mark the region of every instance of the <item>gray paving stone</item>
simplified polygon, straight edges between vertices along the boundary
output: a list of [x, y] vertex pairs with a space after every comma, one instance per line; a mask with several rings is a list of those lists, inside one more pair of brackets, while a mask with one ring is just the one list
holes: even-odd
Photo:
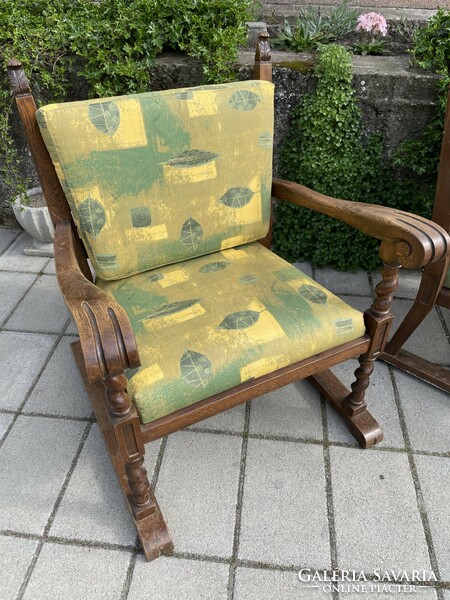
[[8, 537], [0, 537], [0, 570], [1, 574], [0, 581], [0, 598], [3, 600], [14, 600], [21, 586], [25, 574], [38, 544], [37, 540], [32, 540]]
[[[395, 293], [395, 298], [404, 298], [415, 299], [421, 280], [422, 272], [418, 270], [411, 270], [401, 269], [399, 273], [399, 283], [397, 289]], [[375, 278], [374, 279], [374, 283], [379, 281]]]
[[[404, 349], [413, 352], [426, 359], [439, 364], [450, 365], [450, 347], [446, 336], [439, 318], [435, 310], [433, 309], [411, 336], [404, 344]], [[392, 312], [394, 316], [393, 333], [403, 320], [413, 303], [407, 300], [395, 300], [392, 306]]]
[[320, 269], [318, 267], [315, 272], [316, 275], [315, 280], [336, 295], [343, 294], [353, 294], [364, 295], [370, 297], [372, 293], [369, 282], [368, 277], [366, 272], [361, 270], [354, 272], [345, 272], [337, 271], [328, 267]]
[[434, 546], [437, 558], [441, 578], [450, 582], [450, 549], [448, 541], [450, 536], [450, 505], [448, 501], [450, 493], [450, 458], [424, 456], [416, 456], [415, 461], [422, 490], [425, 508], [428, 516]]
[[130, 554], [124, 551], [120, 551], [46, 543], [42, 549], [24, 595], [24, 600], [119, 600], [121, 595], [130, 559]]
[[70, 321], [68, 326], [66, 330], [65, 331], [66, 334], [74, 335], [78, 335], [78, 331], [74, 321], [71, 316], [70, 319]]
[[323, 450], [321, 446], [289, 442], [249, 439], [245, 480], [239, 552], [239, 558], [283, 565], [311, 565], [326, 568], [330, 565], [330, 555], [323, 457]]
[[86, 425], [85, 423], [36, 417], [19, 416], [3, 445], [0, 452], [0, 529], [37, 534], [42, 534], [45, 526], [79, 444]]
[[414, 449], [436, 452], [450, 452], [450, 438], [448, 434], [450, 425], [450, 403], [448, 394], [395, 368], [395, 376], [411, 444]]
[[156, 600], [226, 600], [229, 566], [224, 564], [164, 557], [150, 563], [145, 562], [143, 557], [139, 555], [136, 565], [127, 600], [149, 600], [150, 596]]
[[0, 371], [2, 375], [0, 382], [0, 407], [14, 410], [20, 406], [38, 374], [44, 365], [55, 342], [55, 337], [50, 335], [21, 333], [17, 332], [0, 332]]
[[173, 535], [175, 547], [178, 552], [187, 552], [225, 557], [229, 557], [232, 552], [242, 438], [222, 435], [181, 431], [169, 436], [156, 489], [157, 498]]
[[377, 451], [367, 452], [357, 449], [330, 447], [331, 468], [338, 560], [338, 566], [342, 569], [352, 569], [372, 572], [376, 569], [397, 569], [411, 571], [431, 568], [426, 542], [418, 509], [415, 491], [406, 454]]
[[[404, 442], [402, 433], [391, 380], [387, 365], [377, 360], [366, 394], [366, 400], [370, 412], [379, 422], [384, 433], [384, 440], [378, 445], [390, 447], [404, 448]], [[357, 446], [358, 444], [349, 431], [341, 416], [327, 403], [329, 441], [344, 442]], [[354, 371], [359, 365], [358, 360], [350, 360], [331, 369], [349, 389], [351, 384], [354, 380]]]
[[312, 278], [312, 271], [311, 264], [308, 262], [297, 262], [292, 265], [294, 266], [301, 271], [307, 276]]
[[[383, 592], [383, 587], [377, 588], [381, 591], [371, 591], [367, 592], [360, 591], [353, 593], [342, 593], [340, 596], [350, 600], [361, 600], [362, 597], [370, 598], [370, 600], [411, 600], [412, 598], [415, 600], [437, 600], [438, 597], [435, 589], [430, 587], [423, 587], [415, 586], [413, 591], [398, 591], [402, 588], [394, 587], [390, 593], [389, 588]], [[368, 582], [369, 590], [371, 585], [383, 585]], [[389, 585], [386, 582], [384, 585]]]
[[450, 600], [450, 590], [445, 590], [443, 594], [444, 599], [446, 600]]
[[245, 410], [245, 404], [244, 404], [218, 414], [194, 425], [188, 428], [190, 430], [202, 430], [209, 429], [221, 431], [229, 431], [234, 433], [238, 432], [238, 433], [242, 432], [244, 428]]
[[51, 259], [48, 265], [45, 267], [44, 272], [45, 274], [49, 274], [53, 275], [56, 273], [55, 264], [55, 260], [53, 259]]
[[0, 272], [0, 324], [5, 320], [33, 282], [35, 277], [33, 274], [17, 273], [14, 274], [10, 273]]
[[56, 333], [60, 332], [64, 329], [69, 317], [69, 313], [65, 305], [58, 287], [55, 276], [46, 275], [42, 275], [36, 282], [20, 304], [6, 323], [5, 326], [9, 329]]
[[320, 401], [320, 397], [316, 390], [307, 381], [300, 381], [274, 391], [252, 402], [250, 421], [250, 433], [255, 434], [292, 437], [308, 439], [317, 439], [322, 440], [323, 434]]
[[33, 238], [23, 231], [14, 242], [0, 257], [0, 270], [11, 271], [19, 271], [35, 273], [39, 273], [46, 265], [49, 259], [45, 257], [28, 256], [23, 254], [24, 248], [30, 244]]
[[[65, 538], [131, 545], [135, 543], [137, 534], [98, 427], [95, 423], [86, 442], [50, 530], [50, 535]], [[146, 458], [145, 465], [151, 479], [159, 450], [160, 441], [146, 445]]]
[[92, 415], [92, 409], [80, 374], [70, 347], [75, 338], [63, 337], [60, 341], [33, 390], [23, 409], [27, 412], [33, 412], [74, 417], [88, 417]]
[[8, 428], [14, 417], [14, 415], [12, 414], [4, 413], [0, 413], [0, 441], [2, 440]]
[[14, 239], [20, 235], [21, 229], [12, 229], [4, 227], [0, 227], [0, 253], [4, 252]]
[[302, 583], [299, 579], [297, 572], [287, 571], [268, 570], [248, 568], [238, 568], [236, 573], [235, 586], [235, 593], [234, 600], [291, 600], [304, 598], [306, 600], [331, 600], [331, 595], [323, 591], [320, 583], [318, 588], [307, 586], [312, 584]]

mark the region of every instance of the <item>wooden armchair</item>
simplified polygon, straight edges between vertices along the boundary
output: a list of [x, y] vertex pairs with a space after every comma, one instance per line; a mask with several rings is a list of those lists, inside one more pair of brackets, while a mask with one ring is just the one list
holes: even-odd
[[[423, 321], [435, 305], [450, 309], [450, 274], [448, 257], [439, 260], [425, 266], [417, 295], [412, 306], [390, 341], [387, 344], [382, 354], [383, 360], [450, 393], [450, 370], [446, 368], [435, 364], [401, 348]], [[447, 104], [438, 176], [432, 220], [450, 233], [450, 91], [447, 98]]]
[[[293, 183], [272, 178], [273, 90], [267, 34], [259, 38], [253, 81], [46, 106], [38, 111], [19, 61], [9, 61], [9, 77], [55, 227], [55, 263], [61, 292], [78, 328], [80, 340], [72, 346], [120, 484], [128, 502], [147, 559], [172, 551], [172, 542], [144, 469], [144, 444], [302, 378], [308, 378], [340, 413], [362, 447], [368, 447], [383, 439], [380, 427], [369, 413], [363, 400], [375, 360], [383, 350], [392, 321], [389, 310], [400, 267], [416, 268], [445, 259], [449, 241], [446, 232], [432, 222], [400, 211], [330, 198]], [[362, 315], [270, 251], [270, 196], [316, 210], [343, 221], [381, 240], [380, 255], [384, 264], [373, 305]], [[330, 367], [359, 356], [354, 382], [350, 391], [330, 372]], [[95, 284], [86, 257], [96, 270]]]

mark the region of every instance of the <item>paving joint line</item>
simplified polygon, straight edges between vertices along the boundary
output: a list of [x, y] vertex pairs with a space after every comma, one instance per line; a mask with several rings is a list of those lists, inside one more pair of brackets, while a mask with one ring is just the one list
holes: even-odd
[[29, 389], [25, 395], [23, 400], [18, 407], [12, 420], [5, 432], [2, 439], [0, 441], [0, 450], [3, 445], [8, 437], [18, 417], [22, 415], [22, 410], [32, 393], [55, 351], [58, 344], [62, 337], [62, 333], [58, 335], [55, 335], [55, 339], [53, 345], [50, 350], [45, 361], [42, 366], [39, 370]]
[[[329, 448], [328, 417], [326, 409], [326, 400], [321, 396], [321, 410], [323, 434], [323, 452], [325, 479], [326, 498], [327, 506], [327, 515], [329, 534], [331, 569], [338, 569], [337, 540], [335, 522], [332, 481], [331, 462]], [[333, 590], [332, 595], [333, 600], [339, 600], [339, 592]]]
[[23, 578], [22, 583], [16, 597], [16, 600], [21, 600], [25, 592], [39, 557], [44, 544], [47, 540], [49, 531], [54, 521], [55, 517], [63, 498], [71, 477], [75, 469], [89, 433], [92, 427], [92, 423], [88, 423], [85, 428], [74, 457], [73, 458], [60, 490], [58, 494], [47, 522], [42, 536], [33, 555], [33, 557], [27, 569]]
[[440, 306], [435, 305], [435, 310], [437, 314], [440, 321], [442, 327], [447, 338], [447, 340], [450, 344], [450, 332], [444, 317], [442, 313], [442, 310]]
[[120, 597], [120, 600], [127, 600], [132, 581], [139, 551], [137, 548], [132, 552], [127, 570], [122, 590]]
[[0, 253], [0, 257], [7, 252], [7, 251], [15, 242], [19, 237], [23, 231], [24, 230], [18, 229], [20, 230], [15, 230], [7, 228], [5, 228], [6, 230], [11, 231], [17, 231], [17, 233], [16, 235], [7, 245]]
[[[389, 365], [389, 369], [401, 428], [407, 452], [409, 468], [415, 490], [417, 506], [421, 520], [426, 542], [432, 570], [438, 580], [441, 580], [436, 552], [434, 545], [427, 511], [425, 505], [423, 494], [413, 453], [405, 416], [401, 399], [393, 367]], [[437, 589], [438, 600], [445, 600], [441, 590]]]
[[0, 325], [0, 328], [2, 331], [7, 322], [12, 316], [17, 309], [23, 301], [29, 292], [34, 286], [40, 277], [41, 275], [40, 273], [36, 274], [34, 279], [24, 292], [16, 303], [7, 315], [2, 321]]
[[237, 496], [235, 516], [235, 522], [233, 538], [233, 545], [230, 563], [229, 575], [227, 589], [227, 596], [228, 600], [234, 600], [235, 590], [236, 562], [238, 558], [238, 554], [240, 538], [242, 515], [244, 486], [248, 445], [251, 408], [251, 403], [247, 402], [245, 406], [244, 427], [242, 435], [242, 439], [240, 463]]

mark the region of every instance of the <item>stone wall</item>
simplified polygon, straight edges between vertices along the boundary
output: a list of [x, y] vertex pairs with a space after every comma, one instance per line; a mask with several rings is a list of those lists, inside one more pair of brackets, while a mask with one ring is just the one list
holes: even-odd
[[[408, 57], [354, 57], [354, 85], [361, 102], [365, 129], [370, 132], [379, 131], [384, 133], [386, 138], [386, 149], [388, 153], [405, 139], [420, 131], [433, 115], [433, 103], [436, 96], [436, 76], [423, 71], [409, 68]], [[289, 127], [291, 111], [305, 92], [311, 90], [314, 85], [314, 79], [311, 75], [312, 57], [308, 55], [291, 54], [273, 52], [274, 80], [276, 86], [275, 158], [274, 163], [276, 173], [279, 160], [279, 153]], [[201, 83], [201, 65], [195, 60], [177, 55], [162, 55], [152, 73], [153, 89], [166, 89], [176, 87], [193, 86]], [[254, 53], [250, 52], [241, 52], [239, 60], [239, 78], [248, 80], [251, 76]], [[32, 161], [21, 134], [17, 133], [16, 142], [22, 152], [24, 173], [33, 172]], [[7, 194], [0, 181], [0, 221], [12, 212], [6, 200]], [[15, 132], [21, 132], [16, 118]]]
[[[434, 10], [440, 7], [446, 9], [450, 9], [450, 0], [442, 0], [438, 2], [434, 0], [352, 0], [349, 4], [356, 7], [360, 7], [364, 9], [362, 12], [367, 12], [368, 9], [383, 12], [383, 9], [421, 9]], [[317, 3], [307, 0], [266, 0], [262, 2], [262, 14], [267, 15], [273, 13], [280, 15], [286, 13], [286, 11], [298, 13], [299, 9], [309, 6], [334, 6], [339, 4], [340, 0], [321, 0]]]

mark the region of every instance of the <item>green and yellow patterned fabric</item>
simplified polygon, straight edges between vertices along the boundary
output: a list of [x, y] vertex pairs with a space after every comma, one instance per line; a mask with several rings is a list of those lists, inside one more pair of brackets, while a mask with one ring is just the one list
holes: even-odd
[[269, 227], [273, 132], [273, 84], [261, 80], [156, 92], [135, 95], [46, 106], [37, 111], [37, 120], [69, 203], [78, 229], [98, 276], [106, 280], [118, 279], [147, 270], [256, 240], [265, 236]]
[[98, 286], [112, 296], [127, 312], [135, 334], [142, 364], [140, 368], [127, 373], [129, 380], [128, 390], [133, 399], [143, 423], [149, 422], [225, 390], [364, 335], [363, 314], [349, 306], [285, 261], [256, 242], [157, 269], [118, 281], [97, 281]]

